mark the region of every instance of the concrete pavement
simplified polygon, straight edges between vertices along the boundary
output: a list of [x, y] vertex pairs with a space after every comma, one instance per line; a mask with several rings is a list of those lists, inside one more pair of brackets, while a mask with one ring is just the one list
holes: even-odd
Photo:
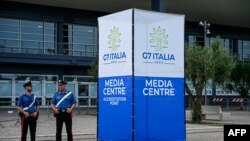
[[[232, 116], [230, 120], [224, 121], [205, 121], [210, 122], [216, 123], [213, 125], [203, 124], [199, 125], [195, 124], [186, 124], [186, 131], [187, 141], [223, 141], [223, 128], [222, 124], [226, 123], [227, 124], [250, 124], [250, 112], [244, 111], [230, 111]], [[97, 119], [96, 115], [87, 115], [85, 110], [80, 112], [75, 111], [73, 118], [73, 131], [75, 140], [80, 140], [89, 141], [96, 140], [97, 123]], [[47, 111], [42, 111], [38, 120], [37, 129], [37, 140], [55, 140], [55, 135], [56, 131], [55, 126], [55, 120], [51, 113], [48, 115]], [[15, 126], [16, 120], [4, 122], [0, 122], [5, 128], [1, 127], [0, 134], [0, 140], [3, 141], [19, 140], [20, 136], [20, 122]], [[66, 135], [65, 126], [63, 128], [63, 138], [66, 139]], [[6, 116], [1, 111], [0, 116]], [[220, 126], [213, 126], [217, 124]]]

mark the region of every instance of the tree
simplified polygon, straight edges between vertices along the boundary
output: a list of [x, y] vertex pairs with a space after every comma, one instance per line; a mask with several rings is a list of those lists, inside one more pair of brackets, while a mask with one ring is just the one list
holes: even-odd
[[91, 77], [90, 81], [95, 82], [99, 81], [98, 80], [98, 57], [95, 57], [90, 67], [90, 69], [88, 69], [88, 75], [92, 76], [94, 77]]
[[186, 44], [185, 49], [185, 78], [189, 80], [192, 84], [194, 87], [196, 96], [194, 97], [187, 84], [185, 80], [185, 85], [186, 91], [191, 98], [192, 102], [192, 112], [193, 122], [197, 123], [201, 123], [202, 121], [201, 109], [202, 101], [202, 92], [205, 86], [207, 81], [210, 79], [215, 83], [219, 85], [224, 84], [224, 82], [229, 80], [231, 72], [235, 65], [235, 62], [233, 58], [224, 52], [223, 46], [220, 41], [219, 37], [218, 37], [212, 41], [211, 47], [203, 47], [196, 44], [192, 46], [188, 47]]
[[202, 121], [201, 113], [202, 97], [202, 92], [206, 82], [208, 81], [208, 79], [212, 77], [211, 69], [211, 65], [213, 65], [212, 60], [212, 53], [210, 48], [205, 48], [201, 46], [195, 44], [191, 47], [185, 47], [185, 78], [191, 81], [192, 85], [194, 86], [195, 90], [196, 97], [195, 98], [191, 95], [193, 95], [188, 87], [188, 86], [185, 82], [185, 85], [187, 92], [191, 97], [192, 103], [192, 112], [193, 122], [198, 123]]
[[232, 72], [236, 65], [236, 61], [234, 57], [229, 55], [230, 54], [225, 53], [225, 51], [224, 46], [219, 37], [218, 37], [213, 40], [212, 41], [211, 47], [213, 56], [212, 59], [213, 64], [214, 62], [213, 69], [213, 75], [211, 78], [212, 81], [217, 85], [223, 86], [225, 83], [226, 82], [230, 81], [230, 79]]
[[[231, 81], [228, 83], [227, 88], [231, 90], [234, 90], [238, 92], [241, 98], [247, 98], [250, 90], [250, 64], [244, 63], [238, 63], [233, 71], [231, 75]], [[243, 103], [241, 103], [241, 108], [243, 108]]]

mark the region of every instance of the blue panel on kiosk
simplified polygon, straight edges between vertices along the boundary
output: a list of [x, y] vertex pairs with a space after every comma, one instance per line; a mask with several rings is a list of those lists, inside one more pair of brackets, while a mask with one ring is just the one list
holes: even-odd
[[132, 81], [132, 76], [122, 76], [118, 77], [109, 77], [99, 78], [99, 102], [98, 125], [98, 140], [109, 141], [128, 141], [132, 139], [132, 117]]
[[184, 109], [184, 78], [172, 78], [150, 77], [135, 77], [135, 104], [135, 119], [134, 123], [135, 129], [135, 141], [185, 141], [185, 132]]

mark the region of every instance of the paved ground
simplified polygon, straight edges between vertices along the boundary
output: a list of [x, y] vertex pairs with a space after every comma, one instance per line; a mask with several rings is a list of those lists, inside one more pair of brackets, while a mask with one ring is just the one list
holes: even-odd
[[[205, 122], [212, 122], [221, 126], [207, 125], [186, 124], [186, 131], [187, 141], [223, 141], [223, 128], [222, 124], [226, 123], [231, 124], [250, 124], [250, 112], [242, 111], [230, 111], [232, 116], [231, 116], [230, 120], [223, 121], [209, 120]], [[96, 125], [97, 121], [95, 115], [86, 115], [87, 111], [78, 112], [76, 111], [73, 117], [73, 131], [75, 140], [88, 141], [92, 141], [96, 140]], [[11, 121], [4, 122], [0, 122], [3, 127], [0, 126], [0, 141], [12, 141], [19, 140], [20, 132], [20, 123], [15, 124], [17, 120], [15, 120], [16, 116], [16, 113], [10, 114], [7, 112], [0, 111], [0, 121], [4, 119], [8, 119]], [[55, 139], [55, 120], [51, 113], [48, 115], [46, 111], [42, 111], [38, 121], [37, 136], [37, 140], [45, 141], [46, 140], [50, 141]], [[65, 140], [66, 134], [65, 127], [64, 125], [63, 136]]]

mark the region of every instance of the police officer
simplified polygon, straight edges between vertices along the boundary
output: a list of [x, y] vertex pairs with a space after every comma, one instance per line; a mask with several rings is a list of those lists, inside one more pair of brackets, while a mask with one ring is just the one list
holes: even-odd
[[68, 141], [73, 141], [72, 126], [72, 112], [76, 105], [76, 99], [73, 93], [69, 91], [66, 90], [66, 85], [67, 83], [65, 81], [59, 80], [58, 85], [58, 92], [55, 93], [52, 99], [51, 103], [51, 107], [54, 112], [54, 116], [56, 117], [56, 141], [61, 141], [61, 136], [62, 132], [63, 122], [65, 122], [66, 127], [67, 137]]
[[25, 92], [19, 96], [18, 103], [18, 108], [17, 108], [21, 117], [21, 141], [26, 141], [27, 131], [29, 126], [30, 131], [30, 135], [31, 141], [35, 141], [36, 130], [37, 120], [39, 113], [40, 105], [39, 107], [39, 102], [35, 95], [31, 93], [32, 89], [32, 84], [30, 80], [23, 85], [25, 90]]

